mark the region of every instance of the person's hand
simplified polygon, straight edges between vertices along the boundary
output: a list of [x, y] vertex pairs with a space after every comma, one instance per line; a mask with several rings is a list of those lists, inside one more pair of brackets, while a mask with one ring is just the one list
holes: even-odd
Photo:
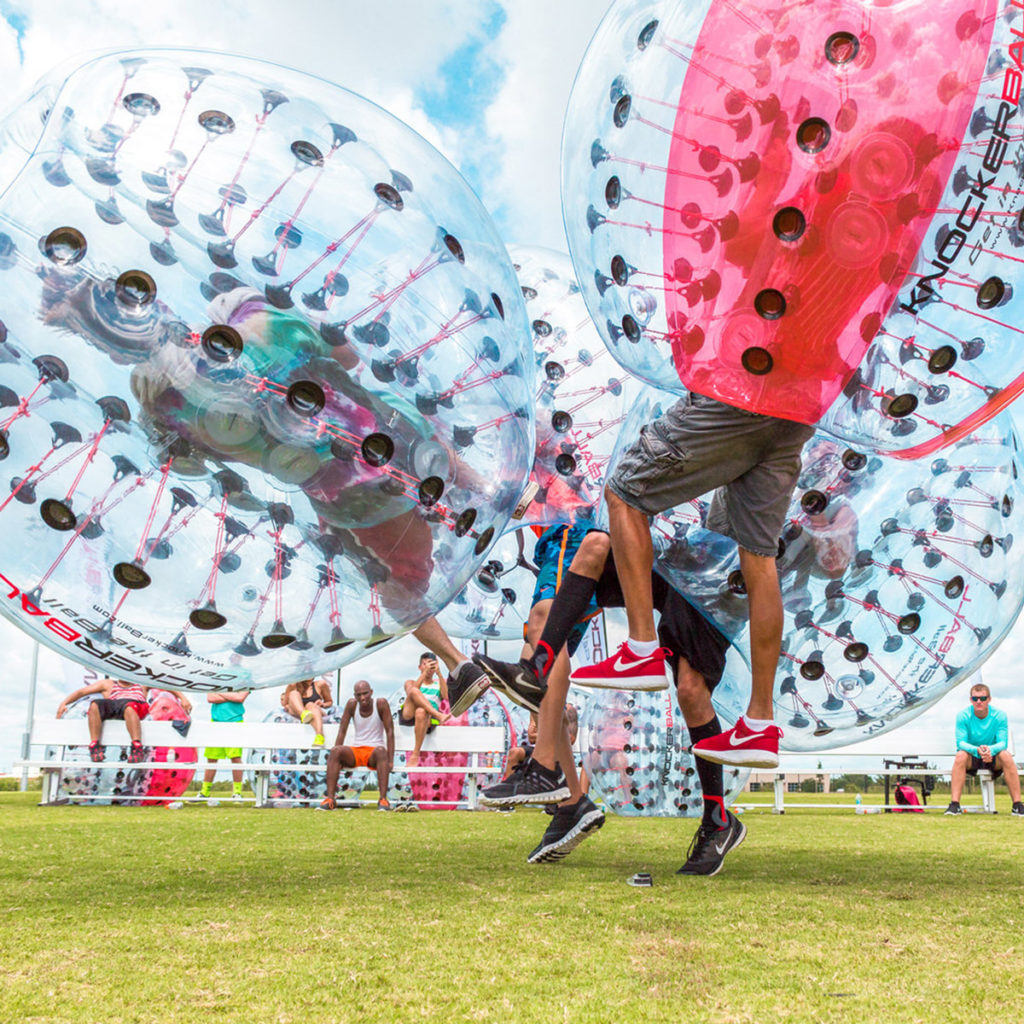
[[66, 710], [66, 703], [62, 701], [57, 710], [56, 715], [58, 719], [62, 718]]
[[983, 761], [988, 762], [992, 760], [991, 748], [987, 745], [983, 745], [979, 747], [979, 753]]

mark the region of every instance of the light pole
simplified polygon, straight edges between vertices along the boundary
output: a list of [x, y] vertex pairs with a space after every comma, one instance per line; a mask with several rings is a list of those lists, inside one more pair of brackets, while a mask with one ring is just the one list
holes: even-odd
[[[27, 761], [30, 754], [30, 738], [34, 715], [34, 710], [37, 680], [39, 653], [39, 645], [38, 641], [33, 641], [33, 646], [25, 730], [23, 734], [21, 756], [23, 761]], [[23, 793], [27, 790], [29, 770], [26, 766], [22, 771], [22, 775], [19, 788]]]

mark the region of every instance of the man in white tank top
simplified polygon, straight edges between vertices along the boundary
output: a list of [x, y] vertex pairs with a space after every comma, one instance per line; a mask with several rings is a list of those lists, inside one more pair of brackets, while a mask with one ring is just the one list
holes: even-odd
[[[366, 680], [360, 680], [354, 686], [354, 697], [347, 702], [343, 712], [334, 746], [330, 750], [327, 764], [326, 795], [318, 810], [335, 810], [338, 777], [342, 769], [348, 770], [359, 767], [368, 767], [377, 771], [379, 797], [377, 809], [387, 811], [392, 808], [387, 798], [389, 777], [394, 757], [394, 730], [392, 713], [385, 698], [374, 699], [372, 689]], [[353, 729], [352, 736], [345, 737], [351, 723]], [[350, 743], [343, 743], [348, 738]]]

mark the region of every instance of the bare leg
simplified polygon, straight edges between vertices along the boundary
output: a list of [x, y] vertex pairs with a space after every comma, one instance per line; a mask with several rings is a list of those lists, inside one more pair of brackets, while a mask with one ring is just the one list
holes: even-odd
[[382, 747], [376, 747], [368, 759], [368, 767], [376, 769], [379, 799], [387, 799], [390, 770], [390, 763], [388, 759], [386, 749]]
[[584, 794], [577, 771], [570, 740], [568, 724], [563, 721], [556, 747], [556, 753], [559, 764], [563, 772], [571, 794], [562, 804], [575, 804]]
[[288, 694], [286, 708], [295, 718], [300, 719], [305, 707], [297, 690], [293, 690]]
[[330, 799], [335, 799], [339, 774], [342, 767], [349, 769], [355, 767], [355, 759], [352, 750], [347, 746], [340, 745], [332, 747], [328, 756], [326, 778], [326, 796]]
[[[207, 785], [211, 784], [215, 777], [217, 769], [215, 768], [208, 768], [204, 774], [203, 782]], [[240, 781], [241, 772], [235, 773], [238, 777], [235, 781]]]
[[95, 702], [92, 702], [88, 709], [87, 716], [90, 738], [90, 742], [96, 742], [100, 739], [102, 728], [102, 721], [99, 710]]
[[506, 760], [505, 771], [503, 779], [507, 779], [518, 766], [522, 764], [525, 759], [525, 752], [522, 747], [516, 746], [511, 749]]
[[532, 760], [552, 770], [559, 759], [558, 749], [564, 730], [563, 721], [564, 709], [569, 687], [569, 657], [567, 651], [563, 647], [548, 677], [547, 691], [542, 699], [538, 716], [537, 739]]
[[417, 686], [407, 684], [406, 691], [406, 699], [402, 711], [402, 716], [409, 719], [415, 711], [423, 710], [429, 717], [435, 718], [442, 724], [449, 719], [451, 715], [436, 708], [423, 694]]
[[322, 708], [315, 704], [308, 704], [303, 713], [310, 713], [310, 719], [306, 724], [311, 724], [317, 736], [323, 736], [323, 712]]
[[456, 666], [468, 659], [454, 645], [446, 632], [432, 615], [412, 633], [419, 642], [443, 661], [449, 672], [453, 671]]
[[409, 754], [407, 759], [409, 767], [418, 767], [420, 760], [420, 753], [422, 744], [427, 732], [431, 717], [430, 713], [418, 706], [415, 711], [414, 722], [414, 749]]
[[[548, 768], [554, 768], [555, 762], [560, 763], [571, 792], [569, 802], [575, 802], [583, 793], [577, 773], [568, 734], [568, 727], [564, 719], [565, 705], [570, 683], [569, 677], [570, 663], [567, 648], [563, 647], [548, 676], [548, 689], [541, 703], [538, 719], [537, 741], [533, 756], [534, 760]], [[609, 546], [608, 536], [600, 531], [587, 534], [576, 553], [570, 567], [574, 574], [599, 579], [606, 563]], [[528, 656], [540, 638], [552, 603], [551, 599], [536, 603], [531, 610], [527, 626], [527, 643], [524, 647], [524, 656]], [[649, 532], [645, 521], [645, 529], [649, 540]]]
[[997, 765], [1003, 768], [1004, 776], [1011, 798], [1012, 803], [1021, 802], [1021, 789], [1019, 775], [1016, 765], [1008, 751], [1001, 751], [994, 760]]
[[[240, 768], [232, 769], [232, 778], [235, 783], [240, 783], [243, 779], [243, 773]], [[241, 757], [236, 757], [231, 759], [231, 762], [236, 765], [241, 763]]]
[[775, 559], [757, 555], [740, 548], [740, 565], [748, 595], [752, 678], [751, 694], [747, 712], [748, 717], [764, 720], [773, 720], [773, 694], [776, 669], [780, 655], [783, 624], [783, 608]]
[[643, 642], [656, 641], [651, 580], [653, 561], [653, 549], [648, 518], [643, 512], [628, 505], [606, 488], [605, 492], [608, 508], [612, 546], [616, 568], [625, 601], [630, 638]]
[[964, 751], [958, 751], [955, 757], [952, 769], [951, 778], [951, 802], [959, 803], [966, 777], [966, 769], [970, 759], [968, 754]]
[[126, 707], [124, 713], [124, 721], [130, 737], [133, 742], [141, 742], [141, 723], [137, 712], [131, 707]]

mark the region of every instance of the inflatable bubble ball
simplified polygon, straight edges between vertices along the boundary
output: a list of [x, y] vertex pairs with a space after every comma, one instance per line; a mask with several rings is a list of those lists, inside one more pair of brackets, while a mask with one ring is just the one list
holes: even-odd
[[66, 657], [138, 683], [202, 691], [270, 686], [319, 674], [418, 624], [462, 589], [517, 504], [533, 461], [533, 357], [524, 303], [510, 260], [486, 213], [454, 168], [408, 127], [352, 92], [277, 65], [207, 52], [160, 50], [99, 56], [42, 84], [0, 129], [0, 296], [0, 505], [5, 539], [2, 614]]
[[624, 367], [658, 387], [689, 390], [763, 413], [825, 426], [859, 449], [929, 455], [963, 437], [1024, 391], [1019, 345], [1024, 209], [1019, 201], [1024, 175], [1017, 147], [1021, 122], [1020, 6], [1011, 0], [915, 0], [887, 5], [861, 0], [761, 4], [715, 0], [626, 0], [612, 5], [584, 57], [570, 100], [563, 143], [563, 206], [570, 250], [587, 306], [608, 347]]
[[[591, 795], [600, 797], [611, 811], [625, 816], [700, 817], [703, 812], [702, 792], [688, 733], [673, 690], [657, 692], [602, 690], [595, 692], [582, 711], [580, 719], [580, 745], [583, 752], [583, 766], [591, 780]], [[726, 804], [731, 804], [742, 790], [749, 776], [749, 770], [723, 766]]]
[[536, 538], [529, 528], [521, 528], [502, 535], [489, 550], [481, 567], [475, 571], [467, 584], [437, 616], [437, 620], [451, 637], [484, 640], [521, 640], [529, 614], [537, 575], [530, 559]]

